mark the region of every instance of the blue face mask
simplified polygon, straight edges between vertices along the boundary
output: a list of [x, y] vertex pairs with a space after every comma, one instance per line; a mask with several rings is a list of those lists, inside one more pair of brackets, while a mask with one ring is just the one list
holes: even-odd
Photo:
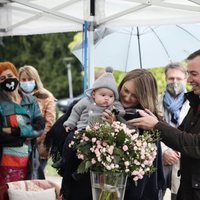
[[20, 86], [22, 90], [26, 93], [30, 93], [33, 92], [34, 89], [36, 85], [35, 82], [35, 80], [31, 80], [31, 81], [20, 82]]

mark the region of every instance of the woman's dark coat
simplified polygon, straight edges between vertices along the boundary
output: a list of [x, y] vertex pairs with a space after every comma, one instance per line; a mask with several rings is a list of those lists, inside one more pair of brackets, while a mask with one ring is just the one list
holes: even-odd
[[[63, 178], [62, 183], [61, 192], [64, 198], [62, 199], [71, 200], [92, 200], [92, 193], [91, 188], [90, 177], [89, 173], [78, 175], [76, 173], [77, 168], [80, 163], [80, 160], [78, 160], [75, 152], [73, 152], [73, 155], [70, 155], [71, 159], [66, 162], [65, 168], [59, 169], [58, 172]], [[161, 151], [160, 142], [157, 142], [158, 153], [156, 158], [154, 162], [154, 166], [158, 169], [149, 177], [146, 177], [138, 182], [137, 187], [130, 176], [127, 182], [127, 186], [124, 200], [159, 200], [159, 197], [161, 189], [162, 188], [164, 179], [163, 174], [161, 155]], [[67, 135], [63, 126], [64, 120], [65, 122], [71, 112], [72, 107], [62, 117], [61, 116], [47, 134], [45, 144], [51, 148], [50, 152], [54, 162], [59, 159], [62, 152], [62, 146]], [[69, 141], [73, 138], [69, 135], [67, 139]], [[75, 101], [73, 105], [76, 103]]]
[[[63, 195], [63, 199], [72, 200], [84, 200], [92, 200], [92, 194], [91, 189], [90, 178], [89, 173], [88, 173], [81, 175], [77, 175], [76, 172], [78, 166], [80, 162], [80, 161], [77, 157], [75, 152], [70, 156], [72, 159], [66, 163], [65, 168], [62, 168], [58, 169], [58, 174], [59, 174], [63, 177], [61, 189], [61, 194]], [[67, 137], [67, 134], [63, 126], [64, 121], [66, 121], [70, 114], [73, 106], [78, 102], [76, 100], [72, 105], [70, 109], [62, 116], [59, 118], [47, 134], [46, 141], [45, 139], [45, 144], [49, 149], [50, 147], [50, 154], [53, 160], [53, 162], [55, 162], [61, 158], [62, 152], [62, 147]], [[68, 140], [72, 139], [68, 134]]]

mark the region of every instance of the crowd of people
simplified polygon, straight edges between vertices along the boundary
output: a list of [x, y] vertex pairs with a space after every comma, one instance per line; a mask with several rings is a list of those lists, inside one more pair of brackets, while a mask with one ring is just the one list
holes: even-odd
[[[124, 199], [127, 200], [162, 200], [168, 187], [171, 191], [171, 200], [199, 200], [200, 198], [200, 120], [200, 50], [197, 50], [186, 58], [187, 69], [180, 63], [171, 63], [165, 67], [165, 73], [166, 87], [162, 95], [158, 95], [157, 81], [151, 72], [145, 69], [135, 69], [125, 74], [118, 87], [118, 89], [112, 71], [108, 70], [101, 73], [94, 82], [93, 86], [86, 91], [86, 96], [79, 101], [74, 103], [68, 111], [56, 121], [55, 106], [55, 98], [51, 92], [44, 88], [37, 70], [33, 67], [28, 65], [19, 68], [19, 73], [12, 62], [0, 62], [0, 177], [0, 186], [4, 185], [9, 182], [30, 179], [45, 179], [44, 174], [44, 170], [49, 157], [51, 157], [58, 172], [62, 176], [61, 193], [63, 200], [87, 200], [92, 200], [92, 193], [89, 173], [78, 174], [77, 170], [80, 160], [77, 158], [75, 150], [68, 148], [69, 144], [73, 139], [74, 131], [85, 129], [87, 125], [96, 120], [104, 120], [110, 123], [116, 120], [122, 120], [131, 128], [136, 128], [139, 132], [139, 134], [143, 134], [144, 130], [158, 130], [161, 138], [155, 142], [157, 149], [157, 155], [153, 164], [156, 170], [151, 174], [138, 181], [136, 185], [132, 178], [128, 176]], [[126, 113], [136, 108], [139, 113], [139, 117], [131, 119], [126, 117]], [[38, 160], [37, 167], [32, 162], [32, 156], [34, 151], [38, 151]], [[186, 89], [186, 81], [191, 85], [192, 91], [187, 93]]]

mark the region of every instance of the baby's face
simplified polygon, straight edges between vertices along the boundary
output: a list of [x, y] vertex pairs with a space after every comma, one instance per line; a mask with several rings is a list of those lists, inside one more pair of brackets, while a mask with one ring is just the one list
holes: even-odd
[[96, 104], [100, 106], [109, 106], [113, 103], [115, 99], [114, 92], [111, 90], [107, 88], [99, 88], [97, 89], [92, 92], [92, 96]]

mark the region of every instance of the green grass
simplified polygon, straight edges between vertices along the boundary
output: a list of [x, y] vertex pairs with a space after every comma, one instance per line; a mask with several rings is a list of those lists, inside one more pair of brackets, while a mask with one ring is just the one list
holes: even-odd
[[45, 169], [45, 175], [48, 176], [59, 176], [57, 173], [56, 169], [52, 167], [51, 168], [52, 162], [51, 158], [50, 160], [49, 158], [47, 165]]

